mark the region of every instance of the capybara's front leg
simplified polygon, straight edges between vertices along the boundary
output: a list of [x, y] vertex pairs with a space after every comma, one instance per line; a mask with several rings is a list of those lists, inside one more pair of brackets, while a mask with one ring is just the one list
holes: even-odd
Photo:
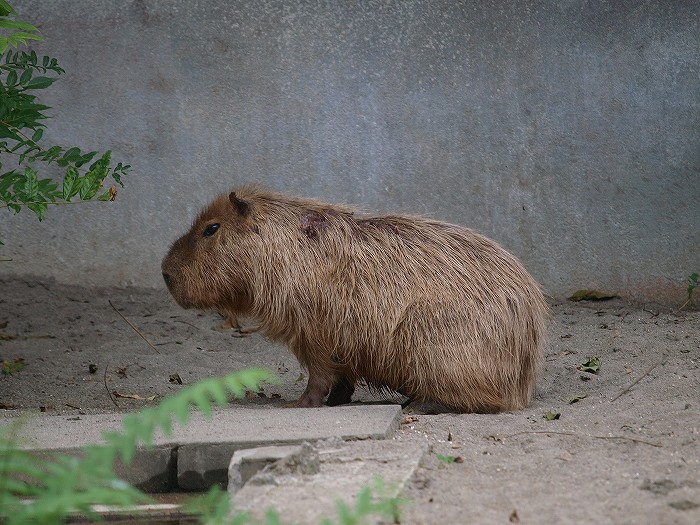
[[332, 377], [310, 371], [310, 376], [305, 390], [300, 399], [287, 405], [287, 407], [318, 407], [322, 406], [324, 398], [328, 395], [331, 385], [333, 382]]

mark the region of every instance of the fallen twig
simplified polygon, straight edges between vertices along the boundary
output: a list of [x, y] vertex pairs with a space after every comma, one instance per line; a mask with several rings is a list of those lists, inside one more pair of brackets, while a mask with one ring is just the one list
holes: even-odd
[[198, 330], [200, 329], [199, 327], [189, 322], [177, 319], [174, 321], [177, 322], [185, 324], [194, 328]]
[[629, 385], [612, 398], [610, 402], [613, 402], [620, 397], [630, 391], [631, 388], [638, 383], [641, 379], [645, 377], [656, 367], [665, 363], [667, 358], [666, 354], [662, 359], [653, 365]]
[[660, 448], [664, 446], [662, 444], [654, 443], [647, 441], [624, 436], [604, 436], [586, 435], [582, 435], [570, 432], [544, 431], [521, 431], [498, 439], [507, 439], [515, 436], [529, 434], [549, 434], [569, 436], [588, 437], [599, 439], [626, 440]]
[[646, 307], [647, 306], [643, 307], [643, 311], [644, 311], [647, 313], [651, 314], [651, 319], [660, 315], [660, 311], [654, 311], [646, 308]]
[[110, 300], [108, 300], [109, 304], [136, 333], [152, 348], [155, 352], [160, 354], [159, 350], [138, 330], [139, 329], [117, 309]]
[[684, 302], [675, 312], [676, 313], [678, 313], [684, 308], [691, 303], [692, 299], [690, 298]]
[[629, 437], [623, 436], [591, 436], [597, 439], [608, 439], [615, 440], [617, 439], [630, 441], [640, 443], [659, 448], [663, 447], [663, 444], [654, 443], [647, 441]]
[[109, 389], [107, 383], [106, 377], [109, 364], [105, 367], [104, 375], [103, 376], [103, 380], [105, 388], [107, 391], [110, 398], [114, 405], [118, 408], [120, 408]]

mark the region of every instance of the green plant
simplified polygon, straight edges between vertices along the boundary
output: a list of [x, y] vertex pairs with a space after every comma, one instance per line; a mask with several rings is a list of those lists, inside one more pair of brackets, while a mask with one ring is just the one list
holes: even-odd
[[[336, 503], [337, 515], [337, 522], [327, 518], [322, 518], [319, 525], [358, 525], [367, 523], [369, 517], [381, 517], [389, 520], [394, 523], [400, 523], [400, 509], [407, 501], [397, 497], [390, 497], [386, 495], [387, 490], [382, 479], [376, 478], [373, 487], [366, 486], [359, 493], [353, 505], [349, 506], [341, 500]], [[247, 513], [239, 513], [232, 516], [230, 499], [227, 493], [217, 486], [213, 488], [203, 495], [195, 498], [186, 506], [189, 511], [200, 516], [200, 523], [210, 525], [261, 525], [253, 521]], [[266, 513], [263, 525], [281, 525], [285, 523], [275, 509], [271, 508]]]
[[[382, 480], [376, 478], [374, 488], [364, 487], [357, 496], [354, 506], [350, 507], [340, 500], [336, 504], [338, 512], [338, 523], [341, 525], [357, 525], [366, 523], [366, 518], [370, 516], [377, 516], [390, 519], [394, 523], [400, 523], [400, 507], [406, 503], [405, 501], [400, 498], [386, 496], [386, 489]], [[321, 525], [331, 525], [334, 523], [329, 519], [325, 518], [321, 520]]]
[[578, 402], [586, 398], [588, 394], [579, 394], [581, 395], [576, 395], [568, 397], [565, 401], [569, 404], [573, 404]]
[[11, 361], [2, 361], [1, 372], [3, 376], [8, 376], [21, 371], [25, 366], [24, 359], [20, 358], [16, 358], [15, 360]]
[[[155, 407], [150, 407], [124, 417], [123, 431], [103, 434], [105, 444], [84, 447], [82, 457], [59, 455], [50, 460], [37, 458], [31, 453], [18, 447], [17, 438], [18, 423], [0, 427], [0, 524], [17, 525], [28, 523], [63, 524], [70, 514], [77, 512], [94, 519], [100, 518], [92, 509], [95, 504], [126, 507], [148, 502], [150, 498], [116, 477], [113, 470], [114, 461], [119, 458], [126, 464], [131, 463], [138, 445], [151, 445], [154, 432], [160, 430], [167, 436], [172, 434], [173, 418], [183, 425], [187, 424], [193, 406], [211, 417], [213, 406], [224, 406], [230, 393], [241, 399], [247, 390], [258, 390], [262, 381], [271, 381], [274, 377], [267, 371], [254, 369], [235, 373], [222, 378], [206, 379], [165, 400]], [[373, 488], [367, 487], [361, 491], [352, 507], [338, 502], [338, 524], [349, 525], [365, 523], [368, 516], [382, 516], [398, 523], [400, 506], [404, 502], [398, 498], [387, 497], [382, 480], [377, 480]], [[232, 515], [229, 495], [216, 486], [206, 494], [192, 499], [187, 508], [198, 515], [201, 523], [211, 525], [243, 525], [253, 523], [246, 514]], [[264, 524], [269, 525], [282, 524], [279, 515], [274, 509], [269, 509]], [[321, 525], [331, 525], [331, 521], [323, 520]]]
[[261, 370], [247, 370], [223, 377], [204, 380], [165, 400], [156, 407], [150, 407], [124, 417], [123, 432], [104, 433], [105, 445], [84, 446], [82, 458], [59, 454], [51, 460], [41, 459], [17, 446], [16, 424], [0, 427], [0, 522], [9, 525], [17, 525], [29, 523], [54, 524], [64, 523], [69, 513], [78, 512], [93, 518], [98, 517], [92, 509], [93, 505], [100, 504], [124, 507], [148, 501], [147, 496], [116, 477], [113, 471], [114, 460], [121, 459], [126, 465], [132, 461], [137, 446], [141, 444], [148, 446], [152, 443], [154, 431], [159, 429], [166, 435], [172, 435], [173, 417], [184, 425], [189, 419], [190, 409], [195, 406], [205, 414], [211, 415], [213, 406], [227, 404], [229, 392], [239, 398], [244, 397], [246, 389], [258, 389], [260, 382], [272, 379], [271, 373]]
[[548, 421], [558, 420], [561, 416], [562, 415], [558, 412], [554, 412], [550, 410], [549, 411], [545, 413], [543, 417]]
[[692, 273], [688, 278], [687, 299], [683, 305], [679, 309], [679, 310], [683, 308], [689, 304], [693, 304], [693, 296], [694, 290], [698, 287], [700, 276], [698, 273]]
[[[79, 148], [54, 145], [47, 147], [40, 143], [44, 134], [47, 106], [37, 100], [36, 92], [51, 86], [64, 71], [56, 58], [45, 56], [39, 57], [35, 51], [19, 51], [17, 46], [26, 45], [27, 40], [42, 40], [37, 28], [24, 22], [14, 19], [15, 11], [5, 0], [0, 0], [0, 29], [9, 30], [10, 34], [0, 35], [0, 155], [16, 159], [18, 165], [0, 174], [0, 208], [6, 208], [16, 213], [25, 207], [34, 212], [39, 220], [43, 220], [49, 205], [71, 204], [96, 200], [111, 201], [116, 197], [116, 185], [105, 189], [105, 180], [110, 176], [123, 187], [122, 178], [131, 166], [120, 163], [112, 165], [110, 149], [101, 154], [96, 151], [82, 152]], [[53, 164], [63, 170], [60, 187], [51, 177], [39, 178], [38, 167], [39, 162], [45, 166]], [[8, 161], [0, 157], [0, 172], [7, 168]]]
[[8, 16], [16, 14], [14, 10], [6, 0], [0, 0], [0, 25], [0, 29], [10, 30], [10, 33], [6, 35], [0, 35], [0, 53], [4, 53], [8, 47], [16, 47], [27, 44], [27, 40], [41, 40], [41, 37], [37, 35], [39, 29], [25, 22], [9, 19]]
[[585, 362], [578, 366], [578, 370], [584, 372], [588, 372], [593, 374], [597, 373], [600, 369], [601, 364], [601, 360], [599, 356], [595, 356], [590, 358]]
[[442, 462], [446, 464], [451, 464], [455, 462], [456, 458], [455, 456], [450, 455], [436, 454], [437, 459]]
[[71, 512], [80, 512], [92, 518], [98, 518], [92, 509], [92, 504], [101, 503], [118, 506], [125, 506], [145, 502], [148, 498], [132, 487], [116, 478], [110, 464], [106, 460], [110, 448], [86, 447], [84, 457], [79, 459], [67, 456], [59, 456], [47, 462], [16, 446], [17, 422], [9, 427], [0, 427], [0, 522], [9, 525], [32, 523], [61, 524]]

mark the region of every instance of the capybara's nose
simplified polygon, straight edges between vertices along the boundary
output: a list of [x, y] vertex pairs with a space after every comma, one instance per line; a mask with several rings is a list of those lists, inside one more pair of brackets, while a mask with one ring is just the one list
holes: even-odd
[[170, 288], [172, 284], [172, 278], [168, 273], [164, 272], [162, 274], [167, 287]]

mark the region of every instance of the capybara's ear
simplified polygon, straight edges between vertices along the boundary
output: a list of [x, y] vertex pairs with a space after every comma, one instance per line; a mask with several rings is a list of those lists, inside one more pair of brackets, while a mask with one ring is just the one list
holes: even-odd
[[246, 201], [239, 199], [235, 192], [231, 192], [229, 195], [229, 199], [234, 208], [238, 214], [242, 217], [247, 216], [250, 210], [250, 205]]

